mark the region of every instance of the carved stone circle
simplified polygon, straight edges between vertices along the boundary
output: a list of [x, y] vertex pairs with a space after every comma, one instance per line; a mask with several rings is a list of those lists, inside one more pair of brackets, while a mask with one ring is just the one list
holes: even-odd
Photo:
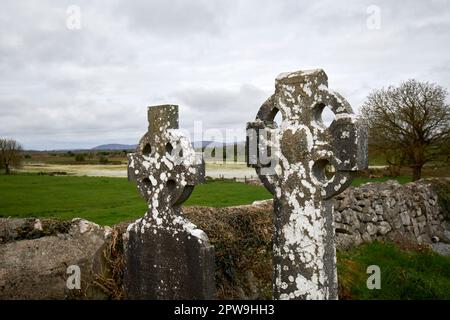
[[[328, 89], [327, 76], [323, 70], [312, 70], [281, 74], [276, 78], [275, 92], [259, 109], [255, 121], [247, 124], [247, 143], [248, 165], [254, 167], [264, 185], [274, 195], [274, 222], [275, 226], [274, 239], [274, 298], [279, 299], [337, 299], [337, 284], [332, 204], [328, 199], [341, 192], [351, 184], [353, 172], [367, 167], [367, 136], [365, 128], [354, 114], [349, 104], [341, 95]], [[327, 127], [320, 116], [327, 105], [335, 115], [335, 120]], [[331, 165], [336, 169], [332, 178], [327, 177], [326, 170]], [[282, 121], [279, 125], [273, 121], [279, 111], [282, 116]]]

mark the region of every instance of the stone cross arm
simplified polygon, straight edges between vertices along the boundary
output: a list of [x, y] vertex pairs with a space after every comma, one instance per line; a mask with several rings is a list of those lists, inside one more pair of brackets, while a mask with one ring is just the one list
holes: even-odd
[[[280, 182], [278, 172], [280, 167], [286, 168], [288, 163], [303, 163], [311, 173], [311, 181], [320, 187], [323, 198], [329, 198], [345, 190], [351, 183], [351, 173], [367, 168], [368, 164], [367, 153], [367, 130], [365, 125], [353, 112], [349, 104], [340, 94], [328, 89], [327, 77], [322, 69], [281, 74], [276, 81], [276, 92], [261, 107], [258, 112], [255, 121], [247, 124], [247, 159], [248, 165], [256, 168], [267, 188], [273, 193]], [[335, 119], [327, 127], [322, 119], [322, 113], [326, 106], [335, 114]], [[326, 177], [325, 170], [328, 165], [332, 165], [335, 169], [335, 173], [331, 181]], [[283, 121], [277, 125], [274, 120], [277, 113], [281, 113]]]
[[128, 178], [137, 182], [138, 188], [142, 196], [148, 201], [151, 206], [156, 207], [163, 205], [168, 206], [178, 206], [188, 198], [195, 185], [204, 181], [204, 163], [201, 155], [197, 155], [189, 141], [178, 129], [178, 106], [172, 105], [149, 107], [148, 113], [149, 127], [148, 132], [142, 137], [135, 153], [128, 154]]

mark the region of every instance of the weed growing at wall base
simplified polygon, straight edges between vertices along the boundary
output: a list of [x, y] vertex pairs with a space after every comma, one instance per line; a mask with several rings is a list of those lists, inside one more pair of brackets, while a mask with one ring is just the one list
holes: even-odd
[[[338, 252], [338, 270], [341, 299], [369, 299], [396, 300], [419, 299], [450, 299], [450, 256], [440, 256], [428, 249], [421, 247], [411, 250], [403, 250], [393, 244], [377, 242], [363, 245], [347, 252]], [[367, 287], [367, 268], [371, 265], [379, 265], [381, 273], [381, 290], [372, 290]]]

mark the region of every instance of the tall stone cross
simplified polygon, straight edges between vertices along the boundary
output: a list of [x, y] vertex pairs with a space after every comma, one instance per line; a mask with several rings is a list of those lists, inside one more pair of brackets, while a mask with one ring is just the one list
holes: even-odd
[[125, 267], [124, 282], [126, 297], [131, 299], [212, 299], [215, 291], [214, 274], [215, 269], [214, 258], [214, 249], [205, 233], [199, 229], [183, 216], [181, 205], [190, 195], [195, 185], [203, 181], [205, 169], [202, 157], [198, 157], [188, 139], [178, 131], [178, 106], [174, 105], [149, 106], [148, 113], [149, 128], [140, 141], [136, 153], [128, 154], [128, 180], [135, 180], [139, 191], [148, 203], [149, 208], [144, 217], [129, 225], [125, 237]]
[[[274, 195], [274, 215], [273, 294], [275, 299], [337, 299], [337, 284], [335, 238], [332, 197], [347, 188], [351, 184], [353, 172], [367, 167], [367, 135], [364, 127], [353, 113], [349, 104], [342, 96], [328, 89], [327, 76], [323, 70], [312, 70], [281, 74], [276, 78], [275, 92], [260, 108], [255, 121], [247, 124], [247, 165], [254, 167], [264, 185]], [[322, 120], [321, 113], [327, 105], [335, 115], [335, 119], [328, 128]], [[273, 120], [279, 111], [282, 116], [281, 124], [277, 125]], [[330, 178], [326, 173], [331, 164], [335, 169], [334, 175]]]

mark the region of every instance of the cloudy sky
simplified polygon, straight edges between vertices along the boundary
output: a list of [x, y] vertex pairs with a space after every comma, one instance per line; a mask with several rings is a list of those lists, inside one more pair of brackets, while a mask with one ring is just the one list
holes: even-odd
[[188, 0], [88, 1], [2, 0], [0, 7], [0, 137], [13, 137], [30, 149], [85, 148], [105, 143], [136, 143], [147, 127], [146, 106], [164, 103], [180, 104], [180, 126], [192, 131], [194, 121], [203, 121], [204, 129], [243, 129], [246, 122], [253, 119], [259, 106], [274, 91], [274, 78], [281, 72], [322, 67], [328, 74], [330, 87], [345, 96], [356, 111], [371, 90], [412, 78], [435, 82], [450, 90], [450, 0], [384, 1], [342, 1]]

